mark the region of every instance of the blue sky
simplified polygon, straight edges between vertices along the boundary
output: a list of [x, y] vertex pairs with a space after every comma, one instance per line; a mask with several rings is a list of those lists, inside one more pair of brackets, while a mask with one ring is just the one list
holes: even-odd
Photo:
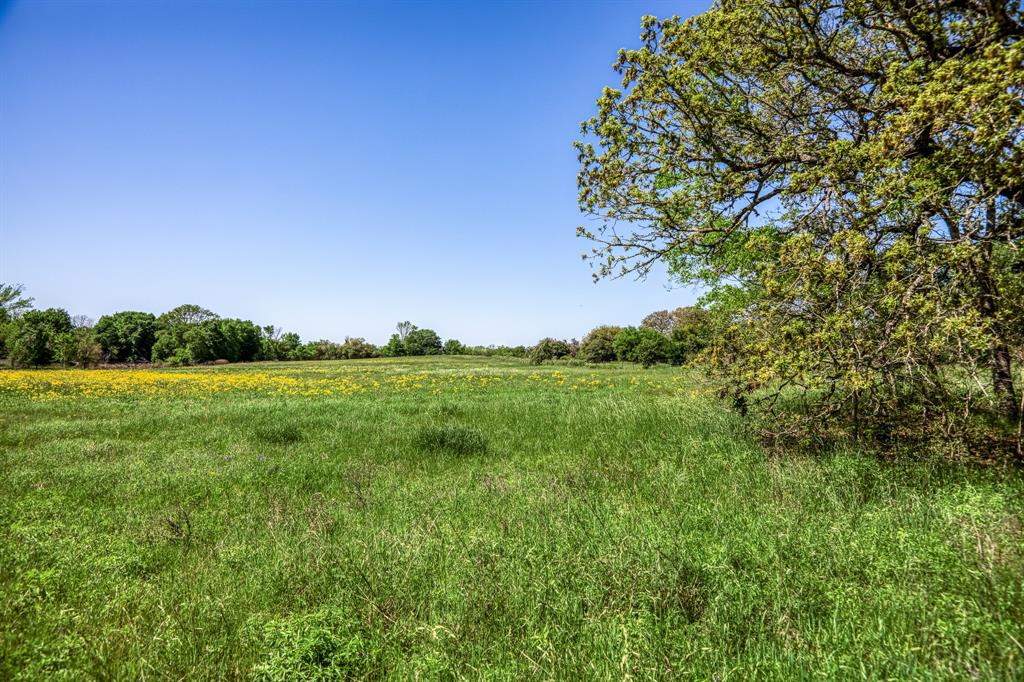
[[531, 343], [543, 336], [580, 337], [598, 323], [635, 324], [648, 311], [692, 303], [694, 292], [667, 288], [665, 276], [593, 283], [574, 228], [583, 221], [576, 204], [576, 159], [572, 144], [603, 86], [618, 81], [610, 67], [619, 48], [637, 45], [641, 15], [698, 14], [708, 2], [372, 2], [17, 2], [0, 8], [0, 281], [23, 283], [39, 307], [58, 306], [93, 317], [125, 308], [161, 312], [183, 302], [198, 303], [223, 315], [279, 325], [306, 338], [361, 336], [382, 343], [402, 318], [468, 343]]

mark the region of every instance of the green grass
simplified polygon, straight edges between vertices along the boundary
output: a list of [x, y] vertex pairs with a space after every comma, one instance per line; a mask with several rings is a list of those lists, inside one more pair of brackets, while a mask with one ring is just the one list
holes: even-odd
[[[507, 361], [457, 358], [212, 368], [199, 371], [331, 374], [472, 373], [510, 378], [471, 390], [373, 390], [348, 396], [289, 396], [244, 392], [198, 397], [31, 400], [11, 390], [0, 395], [0, 678], [261, 678], [717, 679], [1021, 679], [1024, 675], [1024, 478], [1015, 470], [972, 470], [931, 461], [889, 464], [857, 451], [809, 457], [770, 457], [746, 435], [741, 420], [688, 386], [668, 388], [681, 370], [559, 367], [569, 383], [548, 382], [554, 370]], [[593, 375], [616, 386], [571, 391], [567, 384]]]

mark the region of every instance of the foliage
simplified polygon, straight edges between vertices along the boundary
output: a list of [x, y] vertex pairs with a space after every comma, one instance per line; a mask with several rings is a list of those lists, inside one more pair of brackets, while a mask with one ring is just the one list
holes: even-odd
[[0, 324], [18, 318], [25, 312], [31, 309], [33, 298], [24, 295], [24, 286], [20, 284], [12, 284], [0, 283]]
[[130, 311], [124, 311], [100, 317], [95, 326], [95, 335], [104, 355], [112, 362], [145, 362], [151, 358], [153, 345], [156, 339], [156, 317], [150, 313]]
[[99, 364], [103, 357], [103, 350], [93, 327], [76, 327], [69, 331], [58, 334], [54, 344], [54, 359], [64, 366], [93, 367]]
[[[303, 359], [318, 360], [361, 359], [376, 357], [378, 351], [377, 347], [362, 338], [347, 337], [341, 345], [327, 340], [320, 340], [306, 344], [303, 350]], [[287, 359], [301, 359], [296, 357], [291, 357]]]
[[596, 116], [582, 125], [588, 139], [577, 143], [581, 208], [603, 220], [599, 229], [578, 231], [595, 242], [596, 277], [645, 272], [663, 260], [683, 283], [703, 284], [725, 331], [711, 358], [739, 403], [757, 402], [782, 432], [834, 432], [884, 442], [894, 422], [905, 426], [902, 435], [961, 437], [988, 414], [1003, 423], [991, 433], [998, 440], [1016, 424], [1019, 410], [1010, 349], [1024, 317], [1008, 293], [1021, 290], [1024, 267], [1018, 267], [1024, 231], [1024, 74], [1024, 16], [1018, 2], [944, 1], [899, 4], [885, 0], [755, 0], [720, 2], [705, 14], [689, 19], [644, 17], [641, 48], [622, 51], [616, 64], [623, 86], [604, 90]]
[[673, 324], [668, 336], [672, 340], [671, 358], [675, 364], [686, 362], [694, 358], [712, 344], [715, 334], [714, 322], [711, 314], [699, 307], [677, 308], [673, 313]]
[[220, 359], [232, 362], [256, 360], [267, 346], [265, 330], [247, 320], [223, 319], [211, 312], [193, 305], [184, 305], [162, 315], [157, 319], [156, 340], [152, 349], [153, 361], [164, 361], [173, 364], [187, 364], [208, 362]]
[[307, 353], [298, 334], [291, 332], [282, 334], [280, 328], [270, 325], [261, 328], [261, 334], [259, 359], [266, 360], [296, 360], [307, 359]]
[[507, 346], [503, 345], [497, 346], [491, 345], [489, 346], [464, 346], [463, 349], [464, 354], [491, 357], [507, 357], [524, 358], [528, 357], [530, 353], [530, 349], [523, 345], [515, 346]]
[[328, 607], [300, 615], [270, 620], [257, 630], [254, 638], [257, 644], [267, 654], [253, 667], [252, 678], [259, 681], [314, 680], [338, 680], [363, 679], [374, 663], [369, 643], [361, 633], [358, 621], [338, 609]]
[[24, 285], [0, 283], [0, 359], [8, 356], [7, 342], [8, 335], [14, 332], [15, 326], [12, 322], [20, 317], [24, 312], [31, 309], [33, 299], [24, 295]]
[[669, 339], [663, 334], [653, 329], [646, 327], [625, 327], [615, 336], [612, 343], [616, 356], [619, 360], [639, 363], [646, 368], [668, 360], [672, 353], [672, 345]]
[[200, 324], [207, 321], [219, 319], [218, 314], [194, 304], [183, 304], [161, 315], [157, 321], [160, 328], [168, 328], [180, 326], [191, 326]]
[[605, 325], [591, 330], [582, 340], [579, 350], [579, 357], [586, 362], [596, 363], [613, 361], [617, 357], [613, 344], [615, 337], [622, 331], [621, 327]]
[[362, 337], [346, 337], [341, 347], [341, 357], [344, 359], [364, 359], [376, 357], [378, 353], [377, 347]]
[[430, 329], [420, 329], [414, 326], [407, 333], [404, 340], [404, 345], [405, 355], [413, 356], [441, 354], [443, 348], [441, 339], [436, 332]]
[[6, 342], [9, 356], [15, 365], [45, 366], [53, 362], [56, 358], [57, 341], [61, 335], [72, 331], [71, 318], [65, 309], [50, 308], [42, 311], [31, 310], [22, 314], [8, 323]]
[[567, 342], [548, 337], [541, 340], [533, 347], [530, 353], [530, 359], [533, 364], [541, 364], [546, 361], [568, 356], [570, 355], [571, 350]]
[[404, 343], [400, 335], [396, 333], [391, 335], [387, 344], [380, 348], [380, 354], [385, 357], [393, 357], [404, 356], [406, 353]]
[[443, 353], [447, 355], [458, 355], [465, 354], [466, 350], [465, 346], [459, 341], [455, 339], [449, 339], [444, 342], [443, 349]]

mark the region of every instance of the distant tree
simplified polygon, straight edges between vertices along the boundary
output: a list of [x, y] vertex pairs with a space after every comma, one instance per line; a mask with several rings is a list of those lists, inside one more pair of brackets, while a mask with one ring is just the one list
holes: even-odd
[[360, 337], [346, 337], [341, 347], [342, 357], [346, 359], [363, 359], [375, 357], [378, 351], [377, 347], [373, 344]]
[[417, 328], [408, 321], [397, 322], [396, 327], [400, 341], [404, 343], [409, 333]]
[[489, 346], [474, 346], [465, 348], [465, 352], [468, 354], [492, 357], [508, 357], [525, 358], [529, 356], [532, 349], [522, 345], [516, 346], [497, 346], [491, 345]]
[[100, 317], [95, 326], [95, 337], [105, 355], [113, 362], [137, 362], [150, 360], [152, 349], [156, 339], [156, 317], [150, 313], [131, 311], [124, 311]]
[[613, 344], [615, 337], [622, 331], [622, 327], [605, 325], [595, 328], [584, 337], [580, 346], [579, 357], [587, 362], [598, 363], [616, 360], [616, 353]]
[[155, 339], [151, 352], [153, 361], [164, 361], [174, 364], [188, 364], [216, 359], [213, 355], [215, 346], [215, 331], [212, 327], [200, 328], [204, 323], [218, 320], [219, 316], [211, 311], [193, 304], [186, 304], [175, 308], [157, 317]]
[[230, 319], [210, 320], [204, 323], [210, 325], [216, 330], [214, 350], [215, 359], [226, 359], [232, 362], [251, 362], [258, 357], [261, 347], [261, 331], [259, 327], [249, 320]]
[[0, 283], [0, 323], [18, 318], [25, 312], [31, 309], [33, 298], [24, 295], [24, 287], [20, 284], [10, 284]]
[[281, 328], [273, 325], [265, 325], [260, 327], [260, 346], [259, 359], [263, 360], [276, 361], [284, 359], [280, 356], [279, 343], [281, 333]]
[[699, 307], [678, 308], [673, 315], [674, 320], [672, 329], [669, 336], [672, 342], [672, 361], [678, 363], [688, 361], [706, 348], [712, 343], [714, 336], [714, 326], [711, 314]]
[[12, 327], [7, 339], [9, 355], [15, 365], [46, 366], [54, 361], [58, 338], [63, 334], [72, 330], [71, 318], [64, 309], [51, 308], [42, 311], [32, 310], [23, 313], [11, 323]]
[[57, 336], [54, 345], [54, 359], [64, 366], [94, 367], [102, 360], [103, 354], [101, 346], [96, 337], [94, 328], [88, 326], [76, 325], [69, 331], [63, 332]]
[[0, 283], [0, 359], [8, 356], [8, 336], [14, 332], [13, 321], [26, 311], [31, 309], [33, 299], [23, 295], [24, 288], [21, 284], [8, 284]]
[[158, 319], [158, 325], [161, 327], [167, 327], [179, 325], [196, 325], [211, 320], [219, 319], [218, 314], [194, 304], [184, 304], [162, 314]]
[[405, 351], [406, 354], [412, 356], [441, 354], [443, 348], [441, 339], [436, 332], [430, 329], [421, 329], [414, 327], [407, 334], [404, 341]]
[[466, 347], [459, 341], [455, 339], [449, 339], [444, 342], [443, 351], [445, 355], [458, 355], [466, 353]]
[[277, 351], [279, 360], [298, 360], [305, 359], [305, 355], [300, 337], [297, 333], [289, 332], [281, 335], [277, 342]]
[[644, 318], [641, 323], [642, 327], [653, 329], [663, 334], [668, 335], [672, 332], [675, 322], [673, 312], [666, 310], [659, 310], [651, 313]]
[[645, 327], [628, 327], [621, 330], [612, 341], [618, 360], [638, 363], [646, 368], [668, 360], [672, 350], [670, 341], [665, 335], [653, 329]]
[[567, 342], [548, 337], [541, 340], [534, 346], [530, 354], [530, 359], [533, 364], [541, 364], [545, 362], [570, 355], [570, 348]]
[[250, 321], [230, 318], [223, 319], [210, 311], [194, 305], [184, 305], [162, 314], [156, 321], [156, 339], [152, 348], [153, 360], [181, 364], [202, 363], [221, 359], [233, 362], [247, 362], [258, 358], [265, 347], [265, 330]]
[[380, 348], [380, 354], [385, 357], [397, 357], [406, 355], [405, 345], [398, 333], [391, 335], [387, 344], [386, 344]]
[[317, 360], [335, 360], [344, 358], [342, 347], [338, 344], [325, 339], [312, 341], [304, 345], [304, 354], [306, 359]]

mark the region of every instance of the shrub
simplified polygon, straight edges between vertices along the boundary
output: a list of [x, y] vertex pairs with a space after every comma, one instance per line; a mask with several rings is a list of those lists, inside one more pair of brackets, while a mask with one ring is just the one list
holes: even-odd
[[595, 328], [584, 337], [580, 345], [579, 357], [586, 362], [608, 362], [616, 359], [616, 354], [613, 344], [615, 337], [622, 331], [621, 327], [604, 325]]
[[554, 339], [549, 337], [541, 340], [532, 350], [530, 354], [532, 364], [542, 364], [543, 362], [570, 355], [571, 350], [568, 344], [564, 341]]

